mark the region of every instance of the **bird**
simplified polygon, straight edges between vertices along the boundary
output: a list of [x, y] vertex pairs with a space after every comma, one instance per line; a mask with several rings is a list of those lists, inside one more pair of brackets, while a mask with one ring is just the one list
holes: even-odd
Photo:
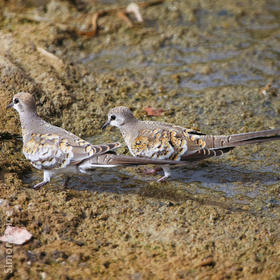
[[[252, 132], [229, 135], [207, 135], [193, 129], [186, 128], [169, 123], [153, 121], [146, 121], [138, 120], [133, 114], [130, 109], [124, 106], [120, 106], [111, 109], [108, 113], [108, 118], [102, 127], [104, 129], [109, 125], [114, 126], [120, 129], [123, 138], [131, 154], [136, 157], [155, 159], [161, 159], [188, 162], [197, 161], [221, 155], [230, 151], [236, 147], [245, 145], [258, 143], [280, 139], [280, 129], [274, 129]], [[168, 178], [171, 174], [169, 166], [161, 166], [165, 174], [157, 181], [159, 182]]]
[[50, 124], [42, 119], [37, 113], [35, 100], [31, 93], [25, 92], [19, 92], [13, 96], [12, 102], [7, 107], [7, 109], [13, 107], [19, 114], [22, 129], [23, 149], [23, 154], [31, 163], [36, 168], [43, 171], [43, 180], [32, 188], [37, 189], [45, 185], [50, 182], [51, 178], [57, 175], [62, 174], [66, 175], [65, 186], [69, 179], [69, 174], [78, 173], [87, 173], [93, 170], [97, 167], [110, 167], [135, 165], [156, 164], [178, 164], [174, 161], [170, 161], [139, 158], [128, 156], [118, 155], [113, 152], [122, 145], [119, 142], [106, 144], [94, 145], [86, 141], [64, 129]]

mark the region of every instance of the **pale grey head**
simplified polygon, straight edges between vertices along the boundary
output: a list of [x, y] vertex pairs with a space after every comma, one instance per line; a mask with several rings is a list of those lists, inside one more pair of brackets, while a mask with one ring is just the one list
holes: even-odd
[[8, 108], [12, 107], [13, 108], [21, 115], [24, 114], [28, 114], [33, 113], [31, 114], [36, 114], [36, 106], [35, 101], [33, 97], [30, 93], [24, 92], [20, 92], [15, 95], [14, 96], [12, 102], [6, 107]]
[[109, 125], [115, 126], [119, 128], [120, 128], [125, 125], [136, 121], [136, 119], [130, 109], [124, 106], [118, 106], [120, 107], [116, 107], [110, 110], [108, 114], [108, 118], [106, 122], [102, 127], [102, 129], [103, 129]]

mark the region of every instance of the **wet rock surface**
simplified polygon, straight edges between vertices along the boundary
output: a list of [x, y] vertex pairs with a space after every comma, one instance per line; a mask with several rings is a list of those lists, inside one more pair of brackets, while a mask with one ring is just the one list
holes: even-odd
[[[27, 162], [21, 152], [20, 125], [16, 112], [4, 109], [17, 91], [29, 91], [35, 96], [40, 116], [49, 121], [95, 143], [119, 141], [120, 133], [112, 128], [103, 133], [100, 128], [109, 109], [118, 105], [127, 105], [133, 109], [137, 117], [171, 122], [190, 127], [195, 127], [206, 133], [235, 133], [279, 127], [279, 7], [278, 1], [259, 1], [254, 5], [249, 1], [229, 3], [222, 1], [170, 1], [140, 9], [145, 22], [129, 27], [117, 16], [110, 15], [100, 18], [98, 34], [92, 38], [78, 35], [77, 31], [90, 29], [91, 16], [97, 11], [125, 6], [127, 1], [76, 1], [2, 1], [1, 5], [0, 38], [0, 190], [1, 236], [8, 224], [26, 228], [34, 237], [23, 246], [12, 246], [12, 272], [0, 271], [1, 279], [116, 279], [223, 279], [227, 278], [260, 279], [278, 279], [280, 275], [280, 223], [279, 142], [239, 148], [224, 157], [177, 169], [171, 179], [161, 184], [154, 182], [157, 175], [144, 175], [141, 168], [98, 170], [90, 177], [78, 176], [72, 179], [67, 189], [62, 187], [62, 177], [36, 192], [31, 187], [42, 175]], [[163, 115], [151, 117], [143, 109], [148, 106], [163, 109]], [[0, 260], [5, 267], [8, 252], [5, 244], [1, 243]], [[120, 153], [128, 152], [126, 148], [121, 148]]]

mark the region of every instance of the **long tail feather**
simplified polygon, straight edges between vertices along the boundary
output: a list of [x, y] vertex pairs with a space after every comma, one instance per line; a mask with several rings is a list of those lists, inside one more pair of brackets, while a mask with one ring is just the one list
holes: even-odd
[[210, 136], [204, 136], [204, 140], [206, 143], [206, 147], [204, 148], [211, 149], [216, 149], [232, 147], [240, 146], [250, 144], [260, 143], [269, 141], [280, 140], [280, 129], [275, 129], [271, 130], [266, 130], [262, 131], [245, 133], [229, 135], [229, 136], [224, 135], [218, 136], [208, 135]]
[[80, 164], [80, 168], [87, 169], [98, 167], [107, 167], [122, 166], [143, 165], [151, 164], [156, 165], [185, 165], [186, 163], [178, 161], [170, 160], [163, 160], [144, 158], [135, 157], [119, 155], [114, 154], [110, 153], [106, 153], [106, 154], [97, 155], [90, 158], [86, 160]]

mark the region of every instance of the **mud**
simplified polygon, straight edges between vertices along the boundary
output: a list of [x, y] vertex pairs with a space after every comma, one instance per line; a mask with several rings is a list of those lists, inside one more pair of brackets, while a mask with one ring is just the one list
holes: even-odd
[[[90, 177], [76, 176], [67, 188], [63, 188], [61, 177], [36, 192], [30, 186], [41, 179], [42, 174], [32, 168], [21, 153], [20, 124], [16, 112], [5, 108], [17, 91], [29, 91], [35, 96], [40, 117], [95, 143], [118, 141], [120, 137], [118, 130], [110, 129], [103, 133], [100, 128], [110, 107], [124, 104], [132, 108], [137, 117], [172, 122], [184, 126], [197, 128], [206, 133], [235, 133], [279, 127], [279, 67], [279, 25], [280, 7], [278, 1], [243, 1], [239, 3], [232, 1], [171, 1], [140, 9], [146, 22], [129, 27], [118, 17], [110, 15], [100, 18], [98, 36], [91, 38], [78, 35], [76, 31], [90, 30], [91, 15], [97, 11], [125, 6], [127, 1], [75, 1], [1, 1], [0, 16], [0, 195], [1, 235], [10, 221], [15, 226], [26, 227], [33, 235], [33, 239], [25, 245], [13, 247], [11, 273], [4, 273], [8, 254], [4, 243], [0, 245], [1, 279], [280, 279], [280, 223], [279, 142], [239, 148], [222, 158], [210, 160], [183, 168], [176, 168], [171, 179], [161, 184], [154, 182], [159, 175], [143, 175], [142, 168], [98, 170]], [[148, 117], [143, 109], [147, 106], [164, 109], [163, 116]], [[119, 153], [127, 153], [127, 148], [120, 148]]]

